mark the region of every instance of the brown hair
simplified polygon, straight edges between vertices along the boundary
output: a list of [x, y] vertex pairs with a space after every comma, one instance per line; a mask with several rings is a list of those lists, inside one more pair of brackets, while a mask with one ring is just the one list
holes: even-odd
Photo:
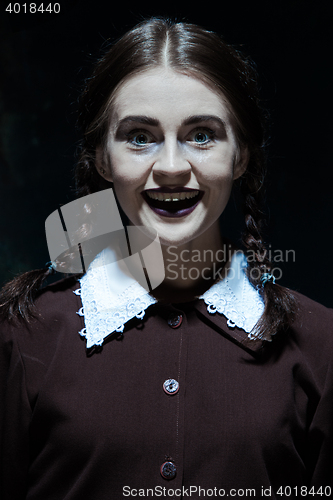
[[[221, 37], [196, 25], [185, 23], [178, 23], [162, 18], [153, 18], [141, 23], [128, 32], [108, 49], [96, 65], [92, 75], [87, 81], [79, 102], [79, 114], [78, 123], [83, 135], [75, 173], [77, 196], [84, 196], [110, 186], [106, 181], [102, 180], [96, 169], [95, 162], [96, 146], [103, 146], [109, 125], [110, 108], [114, 94], [125, 78], [156, 66], [165, 64], [180, 72], [191, 74], [207, 82], [212, 88], [225, 96], [230, 103], [235, 122], [235, 130], [239, 144], [247, 147], [250, 155], [247, 170], [238, 181], [244, 201], [245, 229], [243, 240], [245, 247], [256, 258], [249, 260], [248, 275], [253, 285], [262, 291], [265, 303], [265, 311], [257, 326], [260, 337], [269, 340], [273, 334], [291, 324], [294, 317], [295, 299], [289, 290], [271, 282], [262, 285], [262, 276], [271, 269], [262, 235], [263, 218], [262, 203], [266, 163], [265, 146], [265, 114], [260, 104], [256, 71], [253, 62], [234, 47], [225, 43]], [[27, 319], [32, 304], [31, 291], [41, 284], [36, 277], [26, 273], [5, 286], [0, 301], [6, 308], [8, 315], [20, 314]], [[42, 279], [49, 274], [49, 270], [39, 270]]]

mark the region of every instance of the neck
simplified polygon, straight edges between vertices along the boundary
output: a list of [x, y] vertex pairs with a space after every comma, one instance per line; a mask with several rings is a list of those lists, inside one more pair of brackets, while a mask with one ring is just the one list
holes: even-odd
[[163, 245], [162, 249], [165, 267], [165, 279], [152, 293], [159, 301], [174, 302], [187, 302], [193, 300], [202, 294], [211, 287], [214, 282], [223, 277], [222, 271], [226, 262], [228, 261], [233, 250], [228, 242], [223, 241], [218, 225], [218, 224], [211, 228], [197, 238], [179, 246], [173, 245]]

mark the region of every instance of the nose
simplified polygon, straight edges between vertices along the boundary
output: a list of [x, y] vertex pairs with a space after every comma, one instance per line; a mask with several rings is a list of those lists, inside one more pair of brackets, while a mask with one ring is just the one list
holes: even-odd
[[154, 174], [166, 176], [174, 178], [174, 177], [183, 176], [190, 173], [192, 169], [191, 163], [189, 162], [181, 145], [176, 138], [172, 139], [170, 138], [164, 142], [158, 153], [158, 155], [154, 162], [153, 169]]

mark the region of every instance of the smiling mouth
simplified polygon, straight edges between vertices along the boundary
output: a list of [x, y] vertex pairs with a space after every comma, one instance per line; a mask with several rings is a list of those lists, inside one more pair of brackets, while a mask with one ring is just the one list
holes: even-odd
[[155, 190], [147, 190], [142, 193], [145, 200], [153, 211], [159, 215], [167, 217], [182, 217], [192, 212], [200, 201], [204, 193], [202, 191], [186, 188], [159, 188]]

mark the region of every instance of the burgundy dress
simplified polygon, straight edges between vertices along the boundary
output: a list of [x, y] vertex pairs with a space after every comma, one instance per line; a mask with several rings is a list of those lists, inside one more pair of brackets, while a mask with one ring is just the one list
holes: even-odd
[[222, 314], [209, 314], [203, 300], [182, 304], [154, 304], [148, 308], [142, 320], [135, 318], [126, 323], [123, 333], [112, 333], [100, 348], [86, 349], [85, 341], [78, 333], [84, 326], [84, 320], [76, 313], [82, 305], [80, 297], [72, 292], [80, 286], [73, 277], [44, 288], [37, 300], [38, 318], [27, 324], [1, 325], [1, 499], [6, 500], [116, 500], [130, 496], [178, 498], [194, 498], [228, 496], [239, 498], [246, 496], [284, 498], [278, 492], [291, 492], [290, 498], [303, 497], [306, 490], [315, 493], [321, 486], [323, 494], [309, 498], [326, 498], [332, 489], [333, 449], [332, 439], [333, 415], [333, 311], [297, 294], [300, 310], [293, 328], [274, 337], [272, 342], [250, 340], [244, 330], [229, 327]]

